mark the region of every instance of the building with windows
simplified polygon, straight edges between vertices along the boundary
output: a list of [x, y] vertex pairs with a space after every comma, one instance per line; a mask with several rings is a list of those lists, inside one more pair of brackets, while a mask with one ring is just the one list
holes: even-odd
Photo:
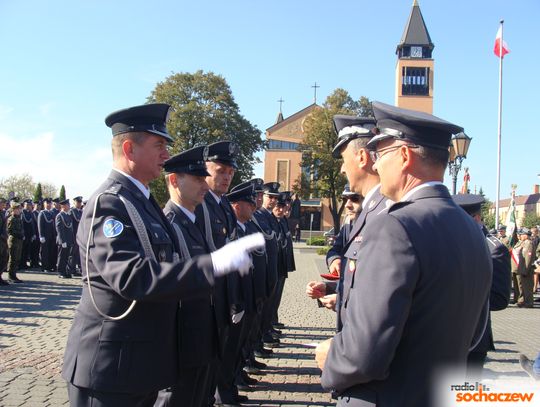
[[[415, 0], [400, 41], [396, 49], [397, 61], [395, 82], [396, 90], [395, 104], [400, 107], [432, 113], [433, 109], [434, 65], [432, 54], [434, 48], [417, 1]], [[303, 171], [300, 165], [302, 157], [301, 146], [304, 136], [303, 124], [305, 120], [314, 109], [321, 108], [314, 103], [286, 118], [280, 112], [275, 123], [266, 130], [266, 139], [268, 143], [264, 159], [264, 182], [276, 181], [280, 183], [280, 191], [291, 190]], [[326, 200], [315, 197], [301, 202], [300, 219], [300, 225], [303, 230], [309, 230], [311, 226], [314, 231], [326, 231], [333, 227], [333, 220]], [[308, 176], [317, 176], [309, 172]]]

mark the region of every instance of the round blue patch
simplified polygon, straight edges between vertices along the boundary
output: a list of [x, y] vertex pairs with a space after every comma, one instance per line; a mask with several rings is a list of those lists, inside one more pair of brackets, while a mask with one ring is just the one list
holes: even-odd
[[103, 233], [105, 237], [112, 238], [117, 236], [121, 234], [124, 228], [124, 226], [120, 221], [113, 219], [109, 219], [104, 223], [103, 228]]

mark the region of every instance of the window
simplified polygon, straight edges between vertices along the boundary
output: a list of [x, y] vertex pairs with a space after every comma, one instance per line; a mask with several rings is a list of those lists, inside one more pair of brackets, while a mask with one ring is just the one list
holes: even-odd
[[299, 145], [298, 143], [288, 142], [287, 141], [275, 140], [270, 139], [268, 145], [268, 149], [271, 150], [297, 150]]
[[287, 160], [277, 160], [276, 165], [277, 174], [276, 179], [277, 177], [277, 182], [280, 183], [280, 189], [283, 190], [288, 190], [289, 188], [289, 161]]
[[429, 95], [429, 81], [430, 67], [402, 67], [402, 95], [416, 95], [425, 96]]

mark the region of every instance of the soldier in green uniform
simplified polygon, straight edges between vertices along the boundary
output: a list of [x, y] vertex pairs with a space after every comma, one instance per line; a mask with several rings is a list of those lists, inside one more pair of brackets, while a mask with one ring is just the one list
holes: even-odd
[[522, 227], [518, 231], [518, 236], [519, 240], [512, 250], [511, 257], [512, 274], [514, 295], [513, 299], [517, 304], [518, 307], [527, 308], [532, 308], [534, 304], [533, 291], [533, 282], [535, 253], [533, 245], [530, 239], [530, 229]]
[[498, 229], [498, 238], [504, 246], [505, 245], [509, 250], [511, 249], [510, 244], [510, 239], [506, 234], [506, 226], [502, 225], [500, 225]]
[[9, 258], [7, 271], [9, 276], [9, 281], [15, 283], [21, 283], [23, 280], [18, 279], [16, 275], [21, 256], [24, 237], [24, 231], [21, 216], [21, 206], [18, 202], [12, 201], [10, 205], [11, 211], [11, 215], [7, 221], [8, 244], [9, 254]]

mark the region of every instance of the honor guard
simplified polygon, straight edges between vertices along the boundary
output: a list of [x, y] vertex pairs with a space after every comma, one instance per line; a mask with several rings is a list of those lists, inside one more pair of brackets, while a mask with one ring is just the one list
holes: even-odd
[[[211, 394], [208, 381], [212, 364], [218, 356], [218, 342], [213, 297], [210, 293], [206, 296], [196, 299], [183, 300], [179, 303], [178, 316], [178, 360], [180, 372], [178, 383], [166, 390], [160, 392], [155, 406], [183, 406], [206, 407]], [[196, 256], [211, 253], [202, 232], [195, 223], [195, 208], [202, 203], [209, 189], [205, 178], [210, 175], [206, 170], [207, 146], [199, 146], [185, 151], [172, 157], [165, 162], [166, 180], [170, 198], [164, 209], [164, 213], [176, 232], [180, 249], [180, 256], [185, 262]]]
[[7, 242], [7, 223], [5, 207], [6, 205], [6, 201], [4, 198], [0, 198], [0, 286], [9, 285], [7, 281], [2, 279], [2, 275], [7, 269], [8, 262], [9, 256], [9, 252]]
[[72, 271], [69, 265], [75, 241], [75, 237], [73, 223], [71, 216], [69, 214], [69, 199], [59, 201], [59, 203], [61, 210], [57, 215], [55, 219], [56, 237], [56, 241], [58, 248], [57, 267], [57, 271], [60, 278], [71, 278]]
[[[472, 194], [458, 194], [452, 196], [454, 202], [467, 212], [475, 221], [482, 230], [490, 253], [493, 266], [493, 273], [491, 283], [488, 306], [490, 311], [498, 311], [506, 309], [509, 303], [511, 288], [511, 277], [510, 256], [509, 252], [503, 244], [494, 236], [490, 234], [481, 220], [482, 206], [485, 202], [484, 196]], [[487, 352], [495, 349], [491, 324], [491, 318], [488, 316], [487, 320], [483, 319], [480, 321], [477, 330], [483, 331], [481, 338], [473, 347], [470, 351], [467, 360], [467, 377], [476, 380], [481, 380], [483, 368], [487, 356]]]
[[511, 250], [511, 268], [513, 284], [513, 300], [519, 308], [534, 308], [534, 302], [533, 291], [534, 285], [534, 271], [535, 267], [534, 263], [536, 258], [535, 248], [531, 240], [531, 230], [525, 227], [517, 229], [518, 241]]
[[[371, 161], [380, 178], [380, 192], [395, 202], [386, 209], [372, 217], [355, 237], [356, 264], [344, 272], [352, 277], [349, 289], [345, 283], [341, 310], [343, 326], [333, 339], [318, 345], [316, 358], [322, 370], [321, 385], [337, 396], [337, 405], [418, 406], [433, 405], [433, 377], [448, 365], [464, 370], [470, 344], [474, 343], [477, 324], [484, 312], [491, 279], [491, 261], [484, 237], [478, 225], [454, 203], [447, 189], [442, 182], [448, 161], [448, 148], [452, 135], [464, 129], [426, 113], [404, 109], [373, 101], [373, 109], [377, 124], [377, 133], [367, 144]], [[361, 148], [354, 164], [358, 167], [366, 151]], [[364, 204], [370, 207], [371, 197], [365, 196]], [[351, 189], [357, 192], [354, 180], [349, 179]]]
[[[76, 196], [78, 197], [73, 198], [73, 202], [74, 206], [70, 208], [69, 212], [68, 212], [71, 218], [73, 226], [74, 235], [77, 235], [78, 228], [82, 215], [82, 204], [83, 200], [81, 196]], [[75, 238], [75, 240], [70, 258], [69, 266], [71, 271], [74, 275], [81, 275], [80, 270], [81, 269], [79, 247]]]
[[30, 268], [40, 268], [40, 246], [41, 244], [39, 239], [38, 218], [40, 212], [43, 204], [41, 200], [40, 201], [34, 202], [33, 205], [32, 215], [34, 228], [35, 232], [35, 238], [31, 244], [30, 255]]
[[37, 232], [36, 232], [34, 219], [32, 211], [33, 211], [33, 203], [31, 199], [27, 199], [22, 202], [24, 206], [21, 215], [21, 219], [22, 219], [25, 238], [23, 244], [20, 264], [19, 267], [21, 269], [27, 269], [29, 266], [29, 261], [30, 261], [32, 245], [36, 239]]
[[149, 183], [160, 175], [164, 163], [169, 157], [167, 146], [172, 140], [166, 129], [166, 121], [170, 106], [165, 104], [147, 104], [117, 111], [108, 116], [105, 122], [112, 130], [113, 169], [105, 181], [90, 198], [79, 225], [77, 236], [80, 245], [83, 280], [82, 294], [68, 338], [63, 364], [62, 376], [68, 383], [68, 393], [71, 406], [152, 406], [159, 391], [179, 382], [177, 330], [178, 300], [206, 298], [212, 290], [214, 279], [232, 271], [249, 272], [249, 251], [258, 248], [262, 243], [262, 237], [255, 236], [251, 241], [240, 240], [213, 253], [197, 256], [188, 261], [179, 259], [180, 247], [174, 230], [148, 189]]
[[53, 263], [54, 253], [53, 249], [56, 245], [55, 238], [55, 229], [53, 213], [51, 212], [52, 202], [52, 198], [46, 198], [42, 201], [44, 206], [38, 216], [38, 228], [40, 245], [40, 252], [41, 266], [43, 271], [54, 271], [56, 265]]

